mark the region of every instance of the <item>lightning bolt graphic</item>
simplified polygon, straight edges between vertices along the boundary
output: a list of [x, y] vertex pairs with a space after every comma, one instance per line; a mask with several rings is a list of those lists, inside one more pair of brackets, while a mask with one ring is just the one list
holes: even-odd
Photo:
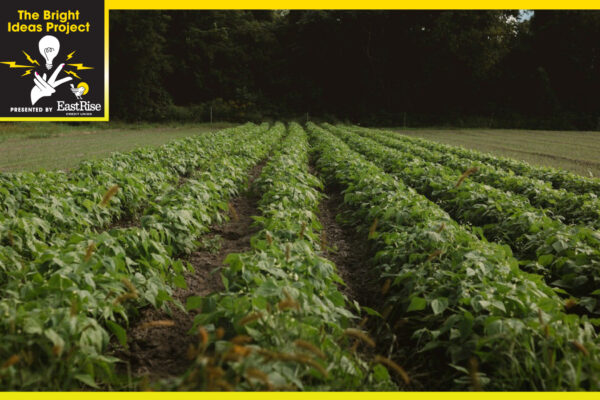
[[24, 51], [22, 51], [27, 58], [30, 63], [35, 64], [39, 66], [39, 64], [37, 60], [32, 59], [29, 55], [29, 54]]
[[73, 54], [77, 51], [75, 51], [71, 52], [71, 53], [67, 55], [67, 59], [65, 60], [70, 60], [73, 56]]
[[21, 65], [17, 65], [16, 62], [12, 61], [8, 62], [0, 62], [0, 63], [9, 65], [10, 68], [34, 68], [34, 66]]
[[31, 73], [32, 69], [28, 69], [30, 70], [26, 70], [25, 73], [20, 76], [22, 77], [28, 75]]
[[82, 65], [84, 64], [69, 64], [67, 65], [75, 67], [78, 69], [76, 70], [80, 70], [95, 69], [92, 67], [87, 67]]
[[76, 78], [81, 80], [81, 79], [76, 73], [72, 71], [68, 71], [64, 70], [65, 73], [73, 76], [76, 77]]

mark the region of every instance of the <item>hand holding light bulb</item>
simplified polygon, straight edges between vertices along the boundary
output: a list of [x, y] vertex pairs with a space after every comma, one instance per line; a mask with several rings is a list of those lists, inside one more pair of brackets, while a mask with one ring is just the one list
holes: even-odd
[[40, 98], [50, 96], [56, 92], [55, 88], [62, 84], [72, 80], [72, 77], [68, 77], [61, 79], [57, 81], [56, 79], [59, 73], [65, 65], [61, 64], [54, 72], [51, 76], [50, 79], [46, 80], [46, 73], [42, 77], [35, 71], [34, 83], [35, 85], [32, 89], [31, 93], [31, 97], [32, 105], [34, 105]]

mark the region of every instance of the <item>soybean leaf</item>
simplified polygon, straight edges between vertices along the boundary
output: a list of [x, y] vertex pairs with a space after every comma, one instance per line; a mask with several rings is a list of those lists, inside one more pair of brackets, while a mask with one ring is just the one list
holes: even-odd
[[434, 299], [431, 303], [431, 306], [433, 311], [435, 315], [441, 314], [448, 306], [448, 299], [444, 297]]
[[203, 298], [199, 296], [191, 296], [187, 298], [186, 303], [186, 310], [189, 311], [193, 309], [201, 309], [203, 301]]
[[419, 311], [425, 309], [427, 303], [425, 299], [420, 297], [413, 297], [408, 307], [407, 312], [414, 311]]
[[91, 376], [87, 374], [76, 374], [74, 377], [81, 382], [87, 385], [96, 389], [100, 389], [100, 388], [95, 382]]
[[112, 321], [108, 320], [106, 322], [110, 330], [114, 333], [118, 340], [121, 345], [127, 348], [128, 347], [127, 342], [127, 337], [126, 330], [118, 324]]

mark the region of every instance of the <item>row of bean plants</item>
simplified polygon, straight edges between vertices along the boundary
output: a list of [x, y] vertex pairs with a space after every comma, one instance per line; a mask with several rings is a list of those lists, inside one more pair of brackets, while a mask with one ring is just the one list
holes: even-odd
[[[447, 367], [436, 379], [449, 382], [448, 389], [463, 389], [473, 386], [491, 390], [597, 390], [600, 386], [600, 351], [594, 327], [587, 318], [565, 313], [562, 300], [538, 276], [521, 271], [507, 247], [482, 240], [456, 222], [438, 206], [361, 156], [325, 129], [310, 123], [308, 127], [318, 157], [317, 168], [328, 180], [344, 187], [344, 202], [351, 212], [346, 217], [372, 244], [374, 256], [370, 263], [380, 274], [385, 294], [385, 305], [382, 313], [391, 325], [402, 329], [413, 328], [414, 349], [425, 354], [441, 354]], [[471, 360], [477, 360], [479, 367], [473, 370]]]
[[397, 135], [392, 132], [384, 132], [361, 128], [350, 128], [355, 132], [408, 154], [412, 154], [426, 161], [440, 164], [461, 172], [474, 168], [478, 170], [469, 176], [469, 179], [506, 191], [525, 196], [533, 206], [543, 209], [555, 218], [560, 219], [569, 224], [584, 224], [596, 229], [600, 228], [600, 200], [594, 193], [587, 193], [583, 195], [571, 192], [565, 189], [554, 189], [550, 183], [541, 180], [520, 175], [515, 175], [512, 171], [508, 171], [483, 162], [470, 159], [445, 151], [444, 147], [434, 142], [429, 142], [425, 145], [423, 140]]
[[[131, 316], [147, 304], [156, 307], [183, 306], [171, 300], [172, 286], [185, 287], [184, 272], [190, 267], [176, 257], [192, 251], [196, 244], [194, 240], [210, 229], [211, 224], [222, 221], [228, 208], [228, 200], [246, 184], [250, 168], [266, 157], [285, 130], [282, 124], [278, 124], [268, 131], [254, 131], [230, 139], [231, 143], [220, 142], [229, 151], [224, 151], [202, 170], [193, 172], [182, 185], [166, 192], [151, 202], [141, 218], [141, 226], [111, 229], [100, 233], [74, 233], [66, 238], [63, 245], [38, 246], [33, 261], [5, 271], [0, 292], [0, 330], [3, 339], [0, 345], [0, 360], [4, 360], [0, 372], [0, 389], [54, 389], [67, 390], [85, 386], [111, 388], [122, 383], [114, 371], [117, 359], [106, 354], [111, 334], [123, 345], [127, 345], [126, 327]], [[244, 148], [232, 146], [239, 140], [246, 142]]]
[[289, 134], [281, 149], [265, 167], [255, 183], [255, 189], [263, 195], [257, 204], [262, 214], [254, 218], [260, 231], [252, 237], [250, 252], [228, 255], [222, 274], [226, 288], [225, 292], [191, 300], [191, 306], [200, 306], [201, 312], [195, 319], [195, 332], [199, 332], [198, 346], [192, 350], [194, 364], [180, 384], [184, 389], [287, 390], [341, 390], [394, 389], [387, 369], [379, 359], [367, 361], [351, 350], [356, 335], [365, 337], [366, 333], [351, 327], [357, 324], [357, 314], [346, 308], [349, 302], [337, 287], [342, 282], [331, 262], [321, 257], [320, 233], [321, 229], [317, 214], [322, 183], [308, 172], [308, 146], [306, 134], [298, 124], [291, 124]]
[[418, 192], [436, 203], [460, 223], [472, 225], [487, 239], [503, 243], [510, 247], [527, 271], [543, 274], [549, 283], [561, 293], [579, 297], [577, 301], [582, 312], [594, 313], [598, 311], [598, 300], [600, 296], [600, 233], [586, 226], [568, 226], [547, 216], [543, 211], [534, 207], [523, 197], [466, 179], [460, 173], [441, 165], [425, 161], [408, 151], [404, 152], [385, 146], [344, 129], [329, 128], [353, 148], [389, 172], [393, 173]]
[[[436, 149], [463, 157], [468, 159], [481, 161], [481, 162], [511, 171], [516, 174], [551, 183], [554, 188], [559, 189], [564, 189], [570, 192], [585, 195], [591, 193], [600, 196], [600, 178], [589, 178], [581, 176], [566, 170], [560, 170], [549, 167], [537, 166], [521, 161], [509, 158], [481, 152], [460, 147], [436, 143]], [[425, 146], [429, 146], [430, 141], [419, 138], [414, 138], [414, 141]]]
[[[65, 237], [74, 232], [89, 232], [103, 229], [117, 218], [131, 218], [148, 204], [153, 198], [178, 185], [180, 179], [205, 166], [215, 158], [231, 150], [232, 137], [268, 129], [266, 124], [260, 127], [250, 124], [212, 134], [199, 135], [175, 141], [155, 149], [143, 148], [124, 154], [118, 153], [106, 159], [82, 162], [74, 171], [68, 173], [59, 171], [32, 173], [28, 172], [0, 174], [0, 246], [12, 248], [0, 250], [0, 270], [4, 260], [2, 254], [18, 254], [27, 259], [35, 255], [37, 247], [46, 244], [62, 245]], [[106, 204], [102, 204], [103, 197], [109, 188], [118, 186], [118, 193]]]

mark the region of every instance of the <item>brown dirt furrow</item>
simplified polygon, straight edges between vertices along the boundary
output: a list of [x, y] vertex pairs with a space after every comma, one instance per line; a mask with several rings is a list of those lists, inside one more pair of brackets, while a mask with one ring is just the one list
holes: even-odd
[[[350, 301], [355, 300], [362, 306], [368, 307], [383, 313], [384, 296], [378, 274], [369, 262], [374, 254], [365, 233], [359, 234], [349, 226], [342, 224], [336, 220], [336, 216], [344, 210], [343, 203], [343, 195], [340, 188], [333, 185], [327, 185], [325, 189], [326, 198], [320, 203], [319, 216], [325, 237], [326, 249], [323, 256], [335, 263], [339, 274], [347, 285], [340, 290], [346, 295]], [[382, 319], [375, 317], [369, 317], [366, 324], [362, 328], [366, 329], [377, 344], [376, 350], [365, 349], [364, 356], [368, 359], [377, 354], [388, 356], [399, 365], [403, 367], [411, 378], [410, 386], [405, 386], [401, 379], [391, 371], [392, 376], [402, 390], [433, 390], [444, 388], [444, 383], [435, 382], [436, 368], [441, 368], [441, 365], [432, 365], [425, 360], [421, 354], [415, 352], [411, 337], [412, 332], [417, 328], [399, 323], [392, 327], [386, 324]]]
[[[189, 345], [194, 343], [195, 337], [187, 333], [192, 327], [193, 318], [197, 314], [193, 310], [189, 313], [173, 308], [171, 315], [163, 311], [148, 307], [141, 310], [141, 314], [128, 331], [129, 350], [118, 348], [117, 356], [129, 363], [129, 369], [134, 378], [146, 377], [151, 381], [158, 379], [178, 376], [185, 372], [190, 363], [186, 355]], [[250, 250], [250, 239], [257, 229], [252, 226], [253, 216], [258, 214], [257, 205], [258, 198], [249, 190], [231, 201], [230, 220], [223, 225], [213, 226], [210, 233], [200, 239], [204, 246], [184, 259], [193, 265], [195, 272], [186, 275], [187, 289], [175, 289], [173, 297], [185, 305], [189, 296], [206, 296], [224, 289], [218, 270], [227, 255], [233, 252], [244, 252]], [[259, 175], [267, 160], [265, 160], [254, 167], [249, 175], [249, 186]], [[162, 320], [173, 320], [174, 326], [147, 327], [147, 323]]]
[[375, 308], [373, 293], [377, 291], [377, 278], [373, 273], [372, 269], [368, 267], [367, 262], [370, 258], [367, 238], [359, 236], [357, 232], [353, 231], [337, 222], [336, 217], [342, 210], [343, 196], [338, 188], [327, 187], [326, 196], [321, 203], [319, 209], [319, 218], [323, 228], [323, 234], [326, 244], [325, 257], [335, 263], [339, 274], [347, 285], [340, 290], [351, 300], [355, 300], [364, 306]]
[[138, 218], [134, 218], [130, 216], [126, 217], [123, 217], [113, 221], [108, 227], [103, 230], [104, 231], [109, 231], [115, 229], [140, 228], [139, 227], [141, 226]]

